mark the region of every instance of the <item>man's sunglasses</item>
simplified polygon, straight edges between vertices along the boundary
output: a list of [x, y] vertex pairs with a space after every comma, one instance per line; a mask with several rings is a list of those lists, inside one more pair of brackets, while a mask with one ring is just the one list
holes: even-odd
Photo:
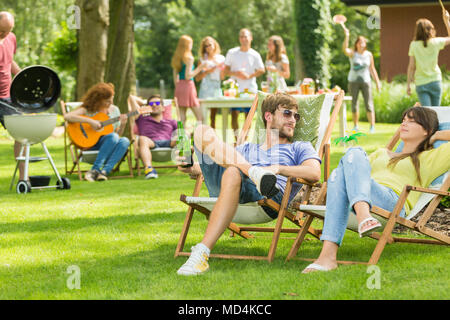
[[282, 111], [284, 117], [287, 118], [291, 118], [293, 116], [296, 122], [298, 122], [300, 119], [300, 114], [298, 113], [294, 113], [293, 111], [287, 109], [283, 110], [279, 110]]
[[147, 103], [149, 104], [147, 105], [152, 106], [157, 106], [161, 105], [161, 102], [159, 101], [154, 101], [156, 102], [151, 101]]

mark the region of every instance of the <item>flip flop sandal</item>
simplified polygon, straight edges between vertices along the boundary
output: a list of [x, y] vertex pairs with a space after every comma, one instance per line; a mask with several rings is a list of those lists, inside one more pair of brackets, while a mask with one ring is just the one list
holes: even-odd
[[315, 263], [313, 263], [309, 265], [301, 272], [305, 274], [310, 272], [304, 272], [308, 269], [312, 269], [318, 271], [324, 271], [324, 272], [332, 270], [333, 269], [330, 269]]
[[[360, 238], [370, 235], [371, 233], [379, 230], [382, 226], [380, 222], [376, 219], [372, 217], [371, 217], [364, 219], [358, 226], [358, 231]], [[370, 221], [376, 222], [377, 223], [369, 227], [363, 231], [361, 231], [363, 225]]]

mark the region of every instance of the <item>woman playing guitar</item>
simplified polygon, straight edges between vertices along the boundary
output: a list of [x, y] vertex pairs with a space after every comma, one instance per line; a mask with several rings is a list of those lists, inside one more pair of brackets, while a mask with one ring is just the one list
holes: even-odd
[[[98, 134], [92, 139], [99, 139], [92, 147], [86, 150], [98, 150], [99, 152], [95, 162], [91, 169], [85, 175], [85, 180], [92, 182], [106, 180], [108, 176], [114, 167], [122, 158], [126, 152], [130, 143], [128, 138], [124, 137], [120, 137], [123, 133], [127, 120], [127, 115], [121, 115], [118, 107], [113, 105], [114, 93], [114, 85], [110, 83], [99, 83], [90, 88], [82, 99], [83, 104], [78, 108], [66, 114], [64, 118], [69, 122], [79, 124], [78, 127], [80, 134], [80, 138], [87, 140], [89, 132], [95, 130]], [[108, 126], [104, 127], [102, 120], [109, 118], [119, 117], [119, 121], [112, 124], [112, 130], [107, 130]], [[77, 137], [71, 135], [72, 141], [80, 147], [77, 143]], [[101, 133], [103, 126], [106, 132]]]

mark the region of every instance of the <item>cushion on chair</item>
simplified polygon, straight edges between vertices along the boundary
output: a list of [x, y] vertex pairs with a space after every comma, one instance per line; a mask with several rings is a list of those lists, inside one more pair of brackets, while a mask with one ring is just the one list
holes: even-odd
[[[249, 202], [251, 203], [239, 204], [232, 222], [242, 224], [260, 224], [269, 222], [273, 220], [262, 208], [257, 202]], [[196, 204], [201, 206], [211, 211], [213, 207], [217, 201], [217, 198], [207, 197], [186, 197], [186, 202], [190, 204]]]
[[92, 151], [86, 150], [87, 151], [82, 151], [82, 156], [80, 159], [81, 162], [89, 163], [90, 164], [94, 164], [95, 161], [98, 155], [99, 151], [97, 150]]
[[151, 149], [152, 159], [152, 161], [157, 162], [167, 162], [172, 160], [172, 152], [174, 152], [175, 148], [153, 148], [155, 149]]
[[[334, 94], [323, 94], [315, 96], [293, 95], [298, 101], [298, 112], [301, 116], [300, 120], [296, 125], [294, 136], [294, 141], [310, 141], [317, 151], [321, 141], [319, 137], [324, 134], [330, 115], [331, 108], [333, 103]], [[256, 143], [261, 143], [265, 136], [261, 109], [262, 103], [265, 97], [270, 94], [259, 91], [258, 94], [258, 103], [256, 115], [255, 135], [253, 137], [252, 141]]]

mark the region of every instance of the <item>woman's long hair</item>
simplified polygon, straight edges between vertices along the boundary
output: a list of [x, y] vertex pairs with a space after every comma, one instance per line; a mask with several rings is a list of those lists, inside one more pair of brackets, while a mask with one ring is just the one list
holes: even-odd
[[[364, 40], [366, 43], [367, 44], [368, 41], [367, 38], [363, 37], [365, 36], [359, 35], [361, 36], [358, 36], [354, 44], [354, 51], [357, 52], [357, 45], [360, 41]], [[367, 45], [366, 45], [366, 48], [365, 46], [364, 51], [368, 50], [367, 49]]]
[[427, 47], [428, 40], [434, 37], [435, 35], [435, 30], [434, 26], [430, 20], [423, 18], [416, 21], [415, 34], [414, 40], [417, 41], [423, 41], [424, 47]]
[[273, 62], [277, 62], [281, 61], [281, 58], [282, 54], [286, 54], [286, 51], [283, 39], [280, 36], [274, 35], [269, 38], [269, 41], [272, 41], [275, 47], [274, 53], [269, 51], [267, 53], [266, 60], [272, 60]]
[[422, 184], [420, 173], [420, 163], [419, 156], [421, 152], [432, 149], [433, 145], [430, 143], [430, 139], [433, 134], [438, 130], [439, 123], [438, 119], [437, 114], [434, 110], [428, 108], [422, 107], [412, 107], [404, 111], [402, 118], [403, 120], [407, 116], [408, 118], [413, 119], [417, 123], [422, 126], [427, 133], [426, 137], [418, 146], [415, 151], [411, 153], [405, 154], [392, 158], [389, 162], [388, 167], [394, 167], [401, 160], [410, 157], [415, 169], [419, 183]]
[[210, 36], [204, 37], [201, 41], [199, 52], [199, 57], [203, 58], [207, 57], [207, 53], [206, 48], [205, 46], [206, 42], [210, 42], [213, 44], [214, 48], [214, 49], [212, 53], [212, 57], [214, 57], [216, 55], [221, 53], [221, 49], [220, 46], [216, 40]]
[[178, 42], [177, 47], [171, 61], [171, 64], [172, 68], [178, 72], [180, 72], [182, 68], [182, 64], [188, 60], [189, 58], [193, 58], [192, 52], [191, 51], [189, 47], [189, 45], [193, 43], [193, 41], [191, 37], [187, 35], [182, 35], [184, 36], [181, 36]]
[[81, 101], [83, 102], [82, 106], [90, 113], [95, 113], [99, 111], [104, 106], [103, 104], [104, 100], [111, 98], [114, 94], [114, 85], [111, 83], [104, 83], [102, 82], [92, 86], [82, 98]]

